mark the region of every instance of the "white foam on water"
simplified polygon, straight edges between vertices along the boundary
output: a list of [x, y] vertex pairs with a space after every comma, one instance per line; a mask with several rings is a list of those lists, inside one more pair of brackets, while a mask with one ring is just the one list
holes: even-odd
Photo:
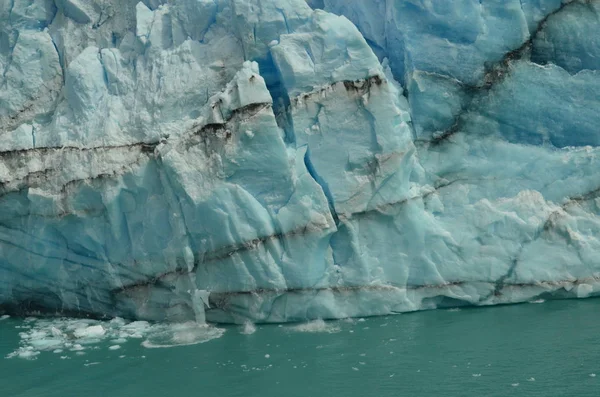
[[147, 348], [165, 348], [179, 346], [186, 346], [204, 343], [222, 336], [225, 330], [208, 325], [191, 322], [185, 323], [164, 325], [166, 324], [156, 324], [152, 332], [148, 333], [147, 338], [141, 345]]
[[245, 322], [241, 331], [240, 334], [250, 335], [256, 332], [256, 327], [252, 322], [248, 321], [246, 322]]
[[[61, 318], [50, 319], [26, 318], [23, 325], [17, 326], [21, 329], [19, 347], [5, 358], [10, 358], [36, 359], [41, 352], [52, 352], [56, 353], [69, 352], [84, 356], [86, 350], [99, 348], [98, 344], [103, 343], [110, 344], [108, 349], [113, 350], [120, 349], [122, 345], [133, 339], [145, 339], [141, 345], [150, 348], [157, 348], [197, 344], [221, 337], [225, 330], [208, 325], [194, 323], [172, 324], [151, 324], [145, 321], [139, 321], [129, 322], [121, 318], [117, 318], [107, 321]], [[62, 360], [69, 356], [60, 356]]]
[[545, 302], [545, 300], [543, 299], [539, 299], [535, 300], [529, 301], [529, 303], [534, 304], [540, 304]]
[[288, 328], [296, 332], [319, 333], [335, 333], [340, 332], [340, 327], [333, 323], [328, 323], [320, 319], [296, 325]]
[[5, 320], [11, 317], [8, 315], [3, 315], [1, 316], [0, 317], [0, 321]]

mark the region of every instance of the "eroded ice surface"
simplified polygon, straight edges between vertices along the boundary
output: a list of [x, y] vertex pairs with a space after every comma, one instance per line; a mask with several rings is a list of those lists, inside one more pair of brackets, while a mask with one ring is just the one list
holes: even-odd
[[197, 0], [143, 1], [17, 0], [0, 4], [0, 164], [0, 307], [12, 313], [45, 312], [174, 321], [275, 322], [373, 315], [448, 306], [496, 304], [557, 297], [587, 297], [599, 293], [600, 209], [598, 166], [600, 81], [597, 1], [387, 0]]

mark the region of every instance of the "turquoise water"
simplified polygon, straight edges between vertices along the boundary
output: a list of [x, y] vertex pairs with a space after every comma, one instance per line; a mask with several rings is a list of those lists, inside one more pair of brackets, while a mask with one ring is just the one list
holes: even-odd
[[[221, 332], [210, 331], [212, 339], [200, 344], [167, 348], [149, 348], [148, 337], [118, 341], [102, 340], [80, 351], [42, 352], [29, 359], [16, 357], [0, 359], [0, 396], [62, 396], [109, 397], [120, 396], [368, 396], [600, 396], [600, 300], [595, 300], [562, 301], [473, 309], [428, 311], [380, 318], [299, 325], [257, 326], [255, 331], [250, 327], [228, 326]], [[0, 322], [0, 356], [8, 356], [23, 343], [19, 334], [30, 329], [37, 321], [8, 318]], [[184, 338], [179, 343], [198, 341]]]

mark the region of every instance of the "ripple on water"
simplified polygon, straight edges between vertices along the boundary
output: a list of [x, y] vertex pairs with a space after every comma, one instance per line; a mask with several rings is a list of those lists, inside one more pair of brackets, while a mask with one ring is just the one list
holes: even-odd
[[305, 323], [304, 323], [289, 327], [289, 329], [296, 332], [319, 333], [336, 333], [341, 331], [340, 327], [334, 323], [328, 323], [323, 320], [319, 319]]

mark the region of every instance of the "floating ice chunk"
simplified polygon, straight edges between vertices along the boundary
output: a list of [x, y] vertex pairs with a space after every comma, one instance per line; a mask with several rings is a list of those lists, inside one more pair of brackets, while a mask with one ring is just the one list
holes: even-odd
[[59, 347], [63, 345], [63, 341], [61, 339], [55, 338], [41, 338], [39, 339], [35, 339], [30, 341], [30, 346], [31, 346], [38, 350], [51, 350]]
[[31, 350], [23, 350], [18, 353], [18, 357], [20, 358], [27, 359], [32, 359], [41, 353], [39, 351]]
[[[24, 352], [24, 358], [31, 356], [31, 352], [51, 351], [59, 353], [66, 349], [81, 355], [91, 345], [106, 341], [113, 342], [107, 349], [114, 350], [120, 349], [122, 343], [126, 343], [128, 338], [147, 338], [143, 345], [147, 347], [164, 347], [186, 345], [201, 343], [220, 337], [224, 333], [223, 329], [191, 322], [180, 324], [151, 324], [145, 321], [128, 322], [122, 319], [116, 319], [105, 322], [101, 322], [90, 320], [66, 319], [59, 319], [49, 320], [33, 318], [27, 321], [31, 329], [20, 333], [21, 341], [21, 347], [6, 357], [21, 357]], [[92, 348], [98, 350], [97, 346]]]
[[63, 332], [59, 329], [55, 327], [51, 327], [50, 330], [52, 335], [56, 337], [61, 337], [63, 336]]
[[33, 329], [30, 333], [24, 333], [22, 336], [27, 339], [33, 340], [45, 338], [48, 334], [47, 331], [43, 330], [37, 330]]
[[106, 331], [102, 325], [93, 325], [95, 326], [90, 326], [86, 328], [79, 328], [74, 331], [74, 336], [77, 338], [95, 338], [103, 336], [106, 332]]

